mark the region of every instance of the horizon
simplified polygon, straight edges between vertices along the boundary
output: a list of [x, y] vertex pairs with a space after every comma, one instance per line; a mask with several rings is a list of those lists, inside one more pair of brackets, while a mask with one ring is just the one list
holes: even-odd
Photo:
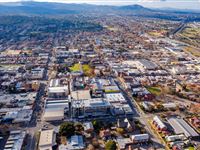
[[41, 2], [60, 3], [64, 3], [68, 4], [70, 3], [79, 4], [83, 4], [102, 5], [111, 5], [115, 6], [132, 5], [137, 4], [145, 7], [152, 8], [169, 8], [176, 9], [195, 10], [200, 10], [200, 0], [128, 0], [124, 1], [120, 0], [83, 0], [0, 0], [0, 3], [4, 3], [21, 2], [30, 2], [28, 1], [35, 2]]

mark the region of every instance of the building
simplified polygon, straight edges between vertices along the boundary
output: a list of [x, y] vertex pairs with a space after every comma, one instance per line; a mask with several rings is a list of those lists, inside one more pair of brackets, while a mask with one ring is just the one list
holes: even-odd
[[66, 98], [68, 96], [69, 92], [69, 88], [68, 83], [64, 83], [68, 81], [63, 81], [60, 79], [52, 79], [50, 82], [48, 89], [48, 97], [51, 98]]
[[4, 147], [4, 150], [21, 150], [24, 142], [24, 140], [26, 136], [26, 132], [24, 131], [18, 130], [14, 130], [16, 131], [10, 131], [10, 134], [8, 138]]
[[161, 117], [155, 116], [153, 119], [153, 123], [158, 130], [162, 131], [166, 131], [167, 129], [166, 125], [164, 124], [160, 118]]
[[46, 121], [60, 121], [64, 119], [64, 109], [62, 108], [48, 108], [50, 109], [45, 109], [44, 116], [43, 114], [43, 119]]
[[59, 150], [83, 150], [85, 148], [85, 144], [83, 140], [83, 136], [79, 135], [73, 135], [75, 136], [70, 136], [72, 137], [68, 140], [67, 145], [63, 145], [63, 144], [59, 146]]
[[91, 99], [90, 90], [79, 90], [75, 91], [72, 91], [71, 94], [71, 98], [74, 100], [84, 100]]
[[56, 135], [53, 129], [49, 130], [47, 130], [41, 131], [40, 135], [39, 146], [39, 150], [52, 150], [52, 147], [56, 145]]
[[111, 103], [115, 103], [126, 104], [127, 102], [125, 98], [122, 94], [123, 93], [107, 93], [106, 96], [107, 100]]
[[130, 132], [132, 132], [134, 130], [135, 126], [136, 125], [131, 122], [126, 118], [124, 119], [118, 119], [117, 122], [117, 127], [122, 128]]
[[145, 59], [142, 59], [137, 62], [137, 67], [141, 69], [153, 70], [159, 67], [154, 63], [150, 61]]
[[47, 99], [45, 105], [45, 109], [54, 108], [60, 108], [61, 110], [61, 108], [65, 110], [65, 113], [69, 111], [69, 100], [67, 99]]
[[72, 103], [73, 117], [85, 118], [86, 117], [93, 117], [106, 116], [110, 114], [111, 105], [106, 99], [102, 99], [96, 98], [97, 99], [80, 100], [73, 100]]
[[69, 92], [67, 91], [69, 91], [68, 86], [62, 86], [58, 87], [49, 87], [48, 90], [48, 97], [51, 98], [63, 98], [67, 97], [67, 96]]
[[133, 144], [133, 143], [130, 138], [117, 138], [117, 142], [116, 140], [118, 148], [120, 150], [125, 150], [129, 145]]
[[133, 143], [137, 143], [148, 142], [150, 138], [149, 134], [137, 134], [135, 135], [131, 135], [130, 137], [133, 142]]
[[174, 135], [166, 136], [165, 138], [167, 142], [171, 142], [181, 140], [179, 141], [183, 141], [186, 140], [186, 136], [185, 138], [184, 134], [180, 134], [178, 135]]
[[178, 134], [183, 134], [188, 138], [192, 138], [199, 137], [199, 134], [187, 123], [181, 118], [177, 118], [173, 117], [168, 119], [169, 124], [173, 127], [175, 133]]

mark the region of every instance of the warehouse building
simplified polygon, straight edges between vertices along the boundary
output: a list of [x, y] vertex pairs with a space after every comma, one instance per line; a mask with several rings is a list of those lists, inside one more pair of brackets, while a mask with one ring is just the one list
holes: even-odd
[[175, 133], [178, 134], [183, 134], [188, 138], [192, 138], [199, 137], [199, 134], [186, 122], [181, 118], [171, 117], [173, 118], [169, 118], [168, 120], [169, 124], [173, 127]]
[[43, 114], [43, 119], [46, 121], [60, 121], [64, 119], [64, 109], [62, 108], [48, 108], [50, 109], [45, 109], [44, 116]]

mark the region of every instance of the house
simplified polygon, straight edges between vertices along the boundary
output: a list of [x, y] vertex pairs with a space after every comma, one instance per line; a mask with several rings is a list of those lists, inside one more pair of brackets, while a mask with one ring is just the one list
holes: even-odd
[[130, 132], [133, 131], [134, 127], [134, 125], [126, 118], [124, 119], [118, 119], [117, 121], [117, 125], [119, 128], [123, 128]]
[[39, 144], [39, 150], [52, 150], [52, 147], [56, 145], [56, 135], [53, 129], [49, 130], [47, 130], [41, 131], [40, 135]]
[[193, 125], [197, 128], [200, 128], [200, 119], [196, 117], [191, 118], [189, 119], [192, 125]]

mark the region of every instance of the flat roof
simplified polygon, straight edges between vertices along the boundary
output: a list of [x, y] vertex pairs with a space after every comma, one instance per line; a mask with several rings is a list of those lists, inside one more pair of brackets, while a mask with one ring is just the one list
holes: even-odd
[[125, 102], [126, 103], [127, 102], [125, 98], [122, 94], [123, 93], [107, 93], [106, 96], [107, 100], [112, 103], [113, 102], [117, 102], [124, 103]]
[[52, 117], [64, 117], [64, 109], [63, 108], [59, 109], [48, 109], [50, 108], [46, 109], [43, 117], [45, 118]]
[[48, 90], [49, 93], [64, 93], [68, 91], [68, 86], [63, 86], [61, 87], [49, 87]]
[[73, 107], [77, 108], [79, 107], [92, 108], [103, 107], [107, 107], [111, 106], [109, 102], [105, 99], [97, 98], [94, 99], [82, 100], [77, 101], [79, 100], [75, 101], [73, 101]]
[[76, 91], [72, 91], [71, 93], [71, 97], [75, 100], [82, 100], [80, 99], [84, 100], [87, 99], [91, 99], [90, 90], [78, 90]]
[[41, 131], [40, 136], [39, 145], [40, 147], [44, 146], [48, 146], [51, 147], [51, 145], [55, 142], [53, 141], [54, 137], [54, 131], [52, 128], [51, 130], [47, 130]]

